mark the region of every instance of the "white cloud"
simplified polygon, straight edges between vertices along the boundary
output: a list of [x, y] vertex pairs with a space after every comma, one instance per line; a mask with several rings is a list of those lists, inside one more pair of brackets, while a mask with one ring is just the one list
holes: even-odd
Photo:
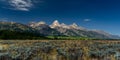
[[[0, 0], [1, 3], [2, 1], [2, 7], [6, 9], [16, 10], [25, 11], [30, 11], [30, 9], [40, 6], [37, 4], [43, 4], [45, 2], [42, 0]], [[36, 6], [37, 5], [39, 6]]]
[[29, 11], [30, 9], [33, 5], [33, 4], [32, 0], [9, 0], [9, 2], [8, 0], [9, 4], [12, 8], [11, 9], [24, 11]]
[[87, 22], [91, 21], [91, 19], [84, 19], [85, 22]]

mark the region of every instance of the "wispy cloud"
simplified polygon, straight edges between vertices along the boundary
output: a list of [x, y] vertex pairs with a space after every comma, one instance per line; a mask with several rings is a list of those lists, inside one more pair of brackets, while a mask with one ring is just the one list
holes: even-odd
[[11, 9], [24, 11], [29, 11], [32, 6], [33, 6], [33, 2], [30, 0], [9, 0], [9, 4], [12, 8]]
[[88, 22], [92, 20], [90, 19], [84, 19], [84, 22]]
[[[5, 6], [2, 7], [7, 8], [7, 9], [12, 9], [12, 10], [20, 10], [20, 11], [30, 11], [30, 9], [34, 8], [36, 4], [38, 4], [38, 3], [43, 3], [43, 0], [0, 0], [1, 1], [4, 2], [4, 4], [6, 4]], [[6, 5], [7, 5], [7, 6]], [[5, 6], [6, 6], [6, 7]]]

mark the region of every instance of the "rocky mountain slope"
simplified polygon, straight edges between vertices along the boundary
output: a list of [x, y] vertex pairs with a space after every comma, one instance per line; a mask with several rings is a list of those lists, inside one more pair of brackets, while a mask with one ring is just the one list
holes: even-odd
[[72, 25], [67, 25], [63, 23], [59, 23], [56, 19], [51, 25], [48, 25], [44, 22], [32, 22], [28, 24], [24, 24], [13, 22], [2, 22], [1, 20], [0, 25], [0, 30], [7, 30], [21, 32], [25, 32], [23, 31], [30, 32], [34, 32], [43, 36], [72, 36], [83, 37], [94, 38], [109, 39], [107, 38], [112, 39], [119, 38], [119, 36], [112, 35], [103, 31], [97, 30], [93, 30], [87, 29], [77, 25], [76, 23], [70, 24]]
[[[98, 30], [93, 30], [87, 29], [77, 25], [76, 23], [70, 24], [72, 25], [67, 25], [63, 23], [61, 25], [57, 20], [53, 22], [52, 25], [49, 26], [54, 29], [55, 29], [61, 33], [67, 36], [77, 36], [84, 37], [97, 38], [116, 38], [112, 36], [115, 36], [113, 35], [112, 35], [106, 32]], [[117, 37], [118, 37], [118, 36], [117, 35]]]
[[28, 26], [33, 28], [37, 30], [37, 32], [43, 35], [52, 35], [52, 36], [54, 35], [59, 36], [57, 35], [61, 35], [61, 33], [55, 29], [53, 29], [48, 25], [44, 22], [38, 22], [34, 23], [36, 22], [32, 22], [28, 24]]
[[4, 40], [10, 39], [8, 40], [15, 39], [42, 39], [47, 38], [41, 35], [41, 34], [37, 32], [37, 30], [24, 24], [12, 22], [5, 22], [1, 21], [0, 24], [0, 39], [6, 39]]
[[6, 30], [17, 31], [21, 32], [25, 31], [28, 32], [32, 32], [36, 30], [24, 24], [13, 22], [6, 22], [0, 21], [0, 30]]

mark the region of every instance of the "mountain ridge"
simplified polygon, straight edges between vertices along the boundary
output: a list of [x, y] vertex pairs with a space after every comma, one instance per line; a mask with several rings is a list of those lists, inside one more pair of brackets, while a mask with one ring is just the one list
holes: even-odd
[[24, 24], [13, 22], [0, 22], [0, 30], [11, 30], [15, 31], [13, 30], [17, 31], [15, 30], [20, 31], [35, 32], [41, 35], [46, 36], [70, 36], [85, 37], [91, 38], [104, 39], [116, 39], [120, 38], [119, 36], [113, 35], [103, 31], [99, 30], [93, 30], [87, 29], [83, 27], [79, 26], [75, 23], [71, 24], [72, 25], [67, 25], [64, 23], [60, 23], [56, 20], [50, 25], [49, 25], [42, 21], [38, 22], [32, 22], [28, 24]]
[[[70, 36], [74, 36], [87, 37], [94, 38], [92, 37], [99, 38], [113, 38], [113, 36], [115, 37], [115, 36], [110, 34], [106, 32], [99, 30], [94, 30], [96, 31], [88, 29], [87, 29], [83, 27], [79, 26], [75, 23], [74, 23], [70, 25], [68, 25], [64, 23], [60, 23], [58, 22], [60, 21], [57, 20], [53, 21], [53, 23], [49, 25], [48, 24], [49, 28], [57, 30], [59, 33], [60, 31], [60, 35], [63, 34], [61, 35]], [[54, 34], [53, 33], [53, 35], [54, 35]], [[118, 37], [118, 36], [117, 35], [117, 37]]]

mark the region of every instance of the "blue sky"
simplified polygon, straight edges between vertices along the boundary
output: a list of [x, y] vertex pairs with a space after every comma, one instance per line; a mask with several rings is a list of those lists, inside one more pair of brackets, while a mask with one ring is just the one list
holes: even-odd
[[0, 0], [0, 20], [7, 21], [13, 21], [23, 23], [27, 23], [31, 21], [44, 21], [49, 24], [51, 24], [54, 20], [58, 20], [59, 22], [63, 22], [67, 24], [72, 24], [74, 22], [78, 24], [80, 26], [82, 26], [90, 29], [94, 29], [103, 30], [116, 35], [120, 35], [120, 26], [119, 28], [120, 22], [120, 0]]

